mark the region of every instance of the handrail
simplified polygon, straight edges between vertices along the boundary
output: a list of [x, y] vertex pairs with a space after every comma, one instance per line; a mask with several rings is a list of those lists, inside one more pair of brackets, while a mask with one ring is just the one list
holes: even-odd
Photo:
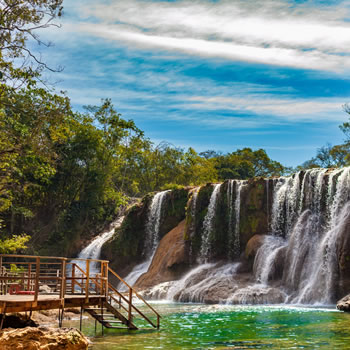
[[132, 289], [136, 296], [146, 304], [155, 314], [161, 318], [161, 314], [160, 316], [157, 311], [140, 295], [138, 294], [136, 290], [135, 290], [125, 281], [114, 271], [109, 267], [108, 266], [108, 270], [113, 274], [130, 289]]
[[[126, 298], [118, 291], [111, 285], [109, 284], [110, 289], [111, 289], [115, 292], [125, 301], [136, 311], [144, 318], [155, 328], [157, 328], [157, 326], [145, 315], [133, 304], [132, 303], [130, 304], [129, 300]], [[122, 308], [127, 311], [129, 311], [124, 307]], [[160, 317], [158, 314], [156, 315]], [[115, 298], [114, 299], [115, 301]]]
[[[75, 260], [84, 261], [89, 260], [95, 262], [110, 262], [107, 260], [93, 259], [73, 258], [58, 257], [48, 256], [40, 256], [39, 255], [40, 259], [63, 260]], [[36, 259], [38, 256], [29, 255], [11, 254], [0, 254], [0, 257], [8, 257], [21, 258], [25, 258]], [[66, 264], [72, 264], [72, 262], [70, 262]], [[23, 263], [21, 262], [16, 262], [19, 263]], [[25, 263], [29, 263], [27, 262], [22, 262]]]
[[[107, 278], [102, 276], [95, 276], [91, 274], [87, 275], [86, 272], [73, 262], [68, 262], [68, 260], [73, 260], [63, 257], [53, 257], [12, 254], [0, 254], [0, 266], [7, 269], [6, 275], [0, 273], [0, 282], [3, 283], [1, 293], [5, 294], [9, 293], [7, 287], [14, 283], [18, 283], [24, 286], [25, 290], [33, 292], [34, 302], [38, 302], [38, 297], [40, 293], [39, 288], [40, 282], [49, 282], [48, 285], [54, 284], [53, 294], [57, 295], [62, 301], [67, 289], [67, 281], [71, 285], [73, 290], [75, 284], [82, 289], [86, 283], [85, 289], [88, 289], [89, 281], [96, 286], [95, 293], [103, 294], [104, 287], [103, 283], [107, 283]], [[95, 259], [73, 259], [75, 260], [86, 261], [88, 265], [92, 262], [101, 262], [101, 267], [108, 265], [108, 261]], [[76, 269], [81, 272], [80, 276], [73, 276], [71, 269], [67, 269], [68, 264], [75, 266]], [[21, 270], [12, 272], [10, 270], [11, 265], [17, 265]], [[26, 259], [32, 259], [32, 261], [22, 261], [24, 260], [14, 261], [15, 258]], [[84, 294], [88, 297], [90, 292], [85, 290]], [[52, 268], [45, 269], [47, 265], [52, 266]], [[43, 261], [50, 258], [51, 262]], [[74, 295], [74, 290], [71, 291]], [[84, 284], [82, 280], [86, 281]], [[52, 260], [56, 260], [54, 263]]]
[[[63, 257], [54, 257], [13, 254], [0, 254], [0, 294], [5, 295], [13, 292], [16, 294], [22, 294], [21, 288], [23, 288], [23, 293], [33, 295], [32, 307], [37, 307], [40, 301], [39, 294], [41, 293], [40, 286], [47, 284], [50, 288], [49, 293], [56, 295], [62, 309], [65, 307], [65, 302], [68, 289], [68, 294], [76, 292], [75, 286], [80, 288], [79, 293], [85, 300], [88, 305], [90, 296], [99, 296], [101, 301], [107, 305], [105, 306], [113, 309], [112, 300], [119, 304], [119, 312], [116, 308], [114, 311], [117, 316], [124, 320], [130, 329], [134, 329], [132, 312], [135, 311], [145, 320], [155, 328], [159, 328], [159, 321], [161, 317], [157, 311], [131, 286], [114, 271], [109, 266], [109, 261], [96, 259], [70, 259]], [[128, 288], [128, 295], [124, 295], [113, 286], [109, 281], [109, 272], [113, 275], [124, 285]], [[156, 324], [137, 307], [134, 304], [132, 299], [137, 297], [152, 313], [152, 319], [156, 314], [157, 320]], [[93, 261], [100, 263], [99, 270], [91, 269]], [[85, 262], [85, 264], [78, 264], [76, 260]], [[12, 269], [13, 264], [18, 267]], [[32, 262], [27, 260], [32, 258]], [[69, 269], [66, 265], [70, 265]], [[125, 312], [127, 316], [123, 315]]]

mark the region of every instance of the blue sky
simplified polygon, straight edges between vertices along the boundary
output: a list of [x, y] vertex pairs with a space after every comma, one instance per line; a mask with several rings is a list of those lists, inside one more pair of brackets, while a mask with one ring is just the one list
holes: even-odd
[[295, 166], [312, 157], [318, 148], [329, 142], [334, 145], [342, 142], [343, 137], [337, 125], [348, 119], [341, 106], [350, 101], [350, 1], [226, 0], [183, 0], [179, 1], [143, 0], [64, 0], [65, 10], [61, 29], [53, 28], [41, 32], [41, 38], [53, 41], [55, 45], [42, 53], [45, 60], [53, 66], [62, 65], [65, 71], [47, 77], [56, 83], [56, 89], [67, 91], [75, 108], [80, 109], [87, 104], [98, 104], [103, 97], [111, 98], [117, 110], [127, 119], [133, 119], [151, 140], [158, 143], [164, 140], [184, 148], [191, 146], [200, 151], [211, 149], [230, 152], [242, 147], [265, 148], [270, 157], [286, 165]]

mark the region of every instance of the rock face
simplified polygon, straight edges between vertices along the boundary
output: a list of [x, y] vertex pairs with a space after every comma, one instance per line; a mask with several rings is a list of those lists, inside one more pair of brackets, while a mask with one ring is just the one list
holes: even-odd
[[152, 261], [148, 272], [140, 277], [135, 286], [139, 288], [147, 288], [164, 282], [176, 280], [188, 269], [188, 254], [186, 254], [186, 243], [184, 239], [185, 222], [184, 219], [181, 223], [164, 236], [160, 242]]
[[349, 294], [337, 302], [337, 309], [342, 311], [349, 312], [350, 312], [350, 294]]
[[0, 332], [0, 349], [3, 350], [87, 350], [89, 343], [86, 337], [81, 332], [76, 329], [70, 328], [63, 328], [59, 329], [55, 328], [41, 327], [37, 328], [31, 327], [20, 329], [5, 329]]
[[265, 241], [266, 235], [254, 235], [248, 242], [246, 246], [245, 253], [246, 258], [253, 261], [259, 248], [263, 245]]
[[[145, 258], [145, 250], [147, 236], [146, 229], [149, 212], [149, 207], [152, 201], [152, 195], [148, 195], [143, 198], [142, 202], [133, 206], [128, 212], [119, 231], [112, 240], [103, 245], [101, 253], [101, 259], [105, 259], [110, 261], [111, 267], [124, 277], [131, 271], [134, 266], [142, 262]], [[180, 223], [185, 217], [186, 204], [188, 199], [188, 195], [190, 188], [178, 189], [173, 190], [166, 196], [164, 205], [162, 205], [162, 212], [159, 230], [159, 238], [161, 238]]]
[[350, 292], [350, 273], [349, 275], [350, 267], [350, 213], [348, 213], [347, 217], [346, 217], [338, 236], [337, 245], [337, 251], [339, 274], [339, 280], [337, 294], [337, 298], [341, 297], [346, 294]]
[[[148, 220], [152, 218], [152, 195], [146, 196], [140, 205], [130, 211], [118, 235], [103, 248], [103, 258], [111, 261], [111, 265], [125, 278], [134, 265], [148, 261], [153, 255], [153, 261], [147, 273], [140, 277], [135, 285], [155, 298], [162, 296], [179, 301], [201, 301], [209, 303], [228, 301], [232, 303], [317, 303], [330, 304], [350, 292], [350, 171], [349, 167], [342, 169], [313, 169], [302, 171], [287, 177], [259, 178], [244, 180], [227, 180], [221, 184], [210, 183], [204, 186], [168, 191], [157, 217], [157, 239], [150, 238]], [[152, 255], [144, 251], [153, 242]], [[153, 251], [161, 238], [155, 256]]]
[[258, 286], [249, 286], [249, 287], [241, 289], [234, 293], [230, 299], [230, 303], [235, 304], [278, 304], [283, 303], [286, 299], [286, 295], [277, 288], [264, 287]]

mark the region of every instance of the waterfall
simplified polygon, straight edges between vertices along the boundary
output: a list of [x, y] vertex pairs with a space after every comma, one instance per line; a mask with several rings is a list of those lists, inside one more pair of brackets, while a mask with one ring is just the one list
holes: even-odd
[[[306, 303], [315, 302], [323, 304], [334, 301], [334, 291], [335, 277], [337, 273], [337, 254], [336, 247], [339, 236], [344, 230], [349, 223], [350, 203], [350, 168], [344, 168], [341, 172], [337, 180], [334, 198], [331, 205], [329, 221], [325, 226], [327, 230], [322, 233], [312, 257], [312, 262], [307, 266], [306, 271], [307, 278], [303, 280], [297, 295], [292, 302], [301, 303]], [[328, 193], [332, 191], [329, 187], [335, 186], [332, 182], [334, 178], [333, 176], [328, 183]]]
[[[227, 198], [229, 215], [228, 216], [229, 220], [228, 225], [229, 247], [229, 257], [232, 259], [239, 256], [240, 252], [240, 238], [239, 234], [240, 216], [241, 192], [242, 188], [245, 186], [246, 182], [245, 180], [228, 180]], [[235, 193], [235, 199], [233, 202], [234, 195]]]
[[[124, 219], [124, 216], [121, 216], [113, 222], [108, 230], [102, 233], [93, 239], [78, 255], [78, 259], [99, 259], [102, 247], [114, 234], [116, 229], [120, 227]], [[99, 272], [97, 262], [90, 262], [90, 269], [91, 273], [95, 273]], [[78, 260], [74, 260], [71, 262], [76, 264], [85, 271], [86, 267], [85, 262], [83, 263]]]
[[[185, 302], [205, 302], [208, 297], [208, 290], [219, 290], [222, 285], [223, 281], [232, 285], [232, 289], [234, 289], [235, 285], [233, 277], [237, 270], [239, 263], [231, 263], [221, 266], [214, 263], [206, 263], [198, 266], [193, 269], [181, 279], [172, 284], [167, 293], [166, 299], [171, 300], [175, 300]], [[227, 298], [223, 298], [223, 303]]]
[[[191, 222], [188, 228], [190, 235], [191, 239], [195, 234], [196, 232], [196, 217], [197, 201], [199, 192], [201, 188], [202, 187], [196, 187], [192, 192], [192, 196], [191, 196], [189, 205], [190, 211]], [[190, 240], [189, 252], [189, 256], [192, 257], [193, 249], [192, 244], [192, 240]]]
[[267, 285], [269, 280], [270, 276], [275, 273], [275, 265], [277, 256], [280, 250], [286, 246], [286, 242], [283, 238], [276, 236], [267, 236], [262, 246], [258, 250], [255, 259], [253, 269], [253, 273], [255, 278], [258, 283], [262, 284]]
[[162, 206], [165, 198], [169, 191], [169, 190], [156, 193], [152, 200], [149, 210], [148, 220], [146, 226], [146, 234], [147, 240], [146, 244], [148, 249], [147, 255], [152, 256], [157, 248], [159, 241], [159, 232], [161, 220], [162, 210]]
[[[334, 303], [338, 297], [350, 288], [350, 280], [347, 270], [349, 264], [347, 258], [350, 253], [350, 167], [341, 169], [323, 169], [319, 168], [300, 171], [290, 176], [261, 180], [228, 180], [225, 194], [221, 192], [221, 184], [214, 184], [204, 190], [212, 190], [207, 208], [203, 207], [203, 196], [198, 196], [199, 188], [192, 189], [191, 197], [187, 201], [188, 225], [181, 246], [183, 250], [176, 251], [175, 243], [163, 256], [169, 257], [169, 271], [161, 267], [158, 281], [164, 281], [150, 290], [145, 290], [146, 295], [185, 302], [228, 303], [260, 303], [327, 304]], [[145, 231], [146, 236], [145, 253], [146, 260], [135, 267], [126, 279], [131, 284], [135, 283], [140, 276], [148, 270], [159, 241], [163, 207], [167, 191], [156, 194], [150, 203]], [[194, 231], [199, 222], [203, 222], [201, 232]], [[188, 240], [192, 245], [187, 249]], [[181, 201], [186, 202], [184, 196]]]
[[142, 275], [147, 272], [151, 264], [154, 255], [156, 250], [159, 243], [159, 233], [162, 215], [162, 210], [163, 204], [167, 194], [169, 193], [169, 189], [155, 194], [150, 205], [148, 215], [148, 219], [146, 225], [146, 237], [147, 241], [145, 242], [146, 250], [146, 261], [143, 262], [135, 266], [133, 269], [124, 279], [129, 285], [133, 285], [138, 279]]
[[[316, 303], [325, 304], [334, 302], [335, 294], [335, 286], [338, 266], [337, 257], [337, 241], [349, 223], [350, 211], [350, 168], [333, 170], [321, 169], [310, 169], [303, 173], [300, 172], [291, 177], [278, 179], [275, 188], [272, 214], [271, 235], [266, 237], [264, 244], [259, 248], [254, 261], [254, 274], [257, 281], [268, 286], [269, 276], [274, 274], [274, 270], [280, 250], [285, 249], [285, 258], [281, 288], [289, 293], [288, 301], [294, 303]], [[325, 178], [328, 173], [328, 184]]]
[[211, 195], [207, 213], [204, 219], [203, 223], [203, 227], [202, 240], [200, 252], [200, 262], [207, 262], [210, 257], [210, 250], [211, 246], [210, 242], [211, 234], [213, 229], [216, 206], [220, 188], [222, 184], [215, 184], [213, 191]]

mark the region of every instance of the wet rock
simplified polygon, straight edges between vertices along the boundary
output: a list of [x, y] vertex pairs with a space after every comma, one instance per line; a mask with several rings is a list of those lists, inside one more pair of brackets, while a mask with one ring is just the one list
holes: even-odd
[[169, 289], [177, 282], [173, 281], [169, 281], [171, 282], [167, 282], [161, 283], [155, 286], [141, 291], [140, 293], [145, 299], [150, 300], [162, 300], [167, 299], [167, 296]]
[[350, 211], [343, 222], [338, 235], [336, 247], [338, 260], [339, 276], [338, 284], [336, 292], [336, 296], [339, 298], [349, 292], [350, 288], [350, 273], [349, 275], [350, 267]]
[[276, 288], [267, 287], [263, 286], [248, 286], [250, 287], [243, 288], [236, 291], [228, 301], [229, 303], [234, 304], [277, 304], [284, 303], [286, 299], [286, 294], [280, 290]]
[[336, 306], [338, 310], [344, 311], [346, 312], [350, 312], [350, 294], [344, 297], [340, 300], [338, 301]]
[[254, 235], [248, 242], [246, 246], [245, 253], [246, 258], [253, 261], [259, 248], [265, 243], [266, 235]]
[[87, 350], [89, 344], [88, 340], [79, 330], [72, 328], [56, 328], [40, 327], [36, 328], [30, 327], [20, 329], [7, 329], [0, 332], [0, 346], [1, 350], [77, 350]]
[[184, 219], [180, 224], [163, 237], [159, 244], [149, 269], [148, 272], [141, 276], [134, 286], [144, 289], [161, 283], [175, 280], [180, 278], [183, 273], [188, 269], [188, 257], [186, 253], [186, 243], [184, 239], [185, 221]]

